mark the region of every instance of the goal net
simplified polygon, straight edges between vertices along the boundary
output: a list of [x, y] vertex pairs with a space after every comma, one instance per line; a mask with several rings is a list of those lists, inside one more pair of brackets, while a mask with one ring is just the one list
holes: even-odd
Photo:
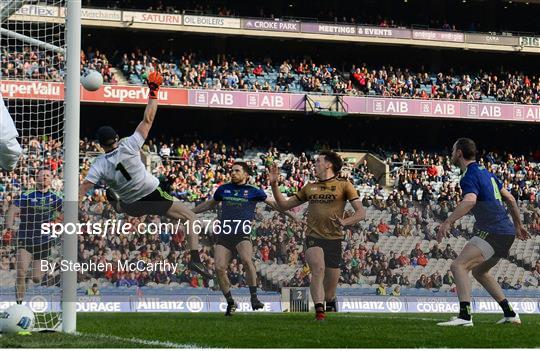
[[11, 119], [19, 136], [14, 140], [0, 140], [6, 150], [16, 149], [15, 143], [19, 143], [22, 153], [13, 171], [2, 164], [0, 190], [1, 209], [0, 226], [2, 236], [0, 244], [0, 312], [18, 301], [34, 311], [36, 317], [35, 326], [38, 330], [58, 330], [61, 324], [61, 296], [60, 271], [49, 268], [62, 259], [61, 240], [40, 233], [42, 223], [61, 221], [63, 189], [63, 126], [64, 122], [63, 81], [65, 74], [63, 1], [53, 0], [42, 1], [10, 0], [0, 0], [0, 71], [1, 97], [6, 108], [2, 108], [1, 130], [8, 130]]

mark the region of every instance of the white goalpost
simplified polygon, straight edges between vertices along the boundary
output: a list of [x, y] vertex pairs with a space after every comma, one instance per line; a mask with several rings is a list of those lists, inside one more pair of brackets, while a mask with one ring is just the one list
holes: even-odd
[[[77, 235], [65, 235], [55, 240], [39, 236], [38, 232], [42, 222], [63, 217], [64, 224], [78, 222], [80, 81], [81, 11], [81, 0], [32, 1], [18, 0], [0, 0], [0, 79], [2, 86], [22, 84], [32, 81], [51, 83], [64, 82], [64, 99], [49, 100], [30, 96], [13, 96], [8, 88], [0, 90], [7, 114], [12, 119], [18, 134], [18, 141], [22, 149], [22, 155], [14, 171], [0, 170], [0, 200], [10, 208], [0, 211], [0, 228], [2, 235], [0, 246], [3, 266], [0, 270], [0, 312], [19, 300], [32, 309], [36, 314], [35, 330], [60, 330], [71, 333], [76, 331], [76, 301], [77, 279], [76, 272], [49, 271], [44, 274], [37, 271], [36, 262], [43, 260], [59, 265], [60, 260], [77, 262]], [[36, 180], [39, 172], [44, 169], [51, 174], [50, 192], [62, 199], [62, 208], [30, 205], [40, 188]], [[16, 12], [24, 6], [45, 6], [58, 8], [58, 17], [53, 22], [36, 17], [36, 21], [21, 20]], [[61, 18], [61, 7], [65, 7], [65, 17]], [[14, 206], [19, 212], [10, 211]]]
[[[64, 148], [65, 152], [64, 189], [65, 196], [64, 223], [78, 223], [79, 158], [80, 122], [80, 61], [81, 37], [81, 0], [68, 0], [66, 21], [67, 27], [67, 75], [65, 81], [65, 129]], [[76, 300], [77, 278], [76, 272], [68, 271], [62, 273], [62, 304], [63, 322], [62, 331], [73, 334], [76, 330]], [[73, 235], [63, 235], [63, 244], [64, 259], [73, 262], [77, 262], [77, 237]]]

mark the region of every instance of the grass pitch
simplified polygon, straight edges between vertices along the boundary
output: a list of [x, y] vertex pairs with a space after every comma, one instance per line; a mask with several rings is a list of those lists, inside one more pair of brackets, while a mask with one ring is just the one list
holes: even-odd
[[237, 348], [322, 348], [511, 348], [523, 348], [540, 347], [540, 315], [521, 315], [523, 325], [494, 325], [501, 315], [476, 314], [473, 319], [475, 326], [471, 328], [435, 326], [437, 322], [446, 320], [452, 315], [444, 314], [390, 314], [346, 313], [329, 314], [325, 322], [315, 322], [312, 313], [238, 313], [230, 319], [216, 313], [189, 314], [185, 313], [79, 313], [78, 318], [78, 335], [66, 335], [61, 333], [33, 334], [29, 336], [5, 335], [0, 337], [0, 348], [16, 347], [33, 348], [127, 348], [153, 347], [162, 348], [200, 347]]

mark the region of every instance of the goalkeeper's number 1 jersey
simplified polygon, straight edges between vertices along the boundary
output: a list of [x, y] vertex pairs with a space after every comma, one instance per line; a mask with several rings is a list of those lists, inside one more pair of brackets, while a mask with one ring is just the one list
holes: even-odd
[[93, 184], [97, 184], [102, 181], [116, 192], [122, 201], [129, 204], [134, 202], [148, 195], [157, 189], [159, 185], [159, 180], [148, 171], [141, 159], [140, 150], [145, 141], [141, 134], [137, 132], [128, 137], [120, 140], [117, 148], [105, 154], [98, 156], [93, 163], [85, 179]]

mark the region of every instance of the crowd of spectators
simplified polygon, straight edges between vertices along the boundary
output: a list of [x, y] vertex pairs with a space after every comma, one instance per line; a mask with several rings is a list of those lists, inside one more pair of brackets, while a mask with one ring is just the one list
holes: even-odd
[[502, 71], [496, 72], [487, 72], [481, 71], [476, 74], [457, 74], [453, 72], [441, 73], [430, 73], [423, 69], [418, 72], [412, 72], [407, 69], [396, 68], [391, 66], [383, 66], [379, 69], [369, 69], [364, 65], [359, 67], [353, 66], [350, 77], [351, 87], [349, 94], [393, 96], [427, 99], [481, 100], [486, 99], [510, 102], [517, 102], [526, 104], [538, 103], [540, 96], [540, 81], [537, 76], [531, 76], [522, 73]]
[[512, 285], [510, 280], [507, 276], [501, 277], [500, 275], [497, 279], [497, 283], [501, 286], [502, 289], [507, 290], [520, 290], [525, 287], [537, 286], [540, 281], [540, 260], [537, 260], [534, 267], [532, 269], [532, 275], [528, 277], [524, 280], [519, 278], [516, 283]]
[[[527, 104], [540, 103], [540, 76], [519, 72], [512, 72], [501, 69], [497, 72], [458, 73], [451, 69], [447, 72], [430, 72], [422, 67], [416, 73], [409, 69], [386, 65], [371, 67], [365, 64], [352, 65], [350, 69], [338, 69], [334, 63], [316, 62], [308, 58], [293, 58], [274, 63], [270, 58], [252, 59], [248, 57], [238, 58], [223, 54], [210, 58], [189, 52], [179, 55], [164, 49], [157, 53], [138, 48], [110, 62], [105, 53], [90, 46], [85, 51], [81, 51], [81, 70], [87, 68], [96, 70], [101, 73], [106, 84], [118, 84], [114, 71], [114, 66], [121, 70], [127, 81], [132, 84], [144, 84], [148, 73], [154, 69], [160, 69], [164, 78], [164, 86], [174, 87], [235, 90], [287, 92], [309, 92], [325, 94], [354, 95], [359, 96], [368, 95], [422, 99], [477, 100], [512, 102]], [[62, 54], [46, 54], [42, 51], [35, 51], [30, 47], [23, 47], [20, 52], [9, 52], [4, 49], [0, 54], [0, 79], [31, 79], [53, 81], [62, 81], [65, 73], [65, 60]]]
[[[427, 266], [430, 260], [453, 259], [457, 254], [451, 245], [441, 246], [431, 244], [428, 251], [423, 251], [419, 244], [410, 252], [383, 252], [377, 243], [382, 236], [415, 237], [421, 240], [434, 240], [436, 231], [428, 224], [434, 221], [443, 221], [455, 207], [461, 196], [457, 182], [452, 180], [452, 169], [447, 155], [414, 151], [389, 153], [387, 160], [395, 177], [395, 184], [389, 191], [378, 185], [365, 165], [352, 169], [348, 164], [345, 174], [356, 186], [368, 186], [371, 190], [361, 199], [365, 207], [391, 213], [389, 221], [371, 219], [345, 230], [340, 284], [363, 284], [374, 278], [375, 283], [384, 287], [397, 285], [431, 289], [441, 288], [442, 284], [453, 286], [453, 278], [448, 271], [443, 276], [439, 271], [411, 282], [403, 271], [404, 267]], [[213, 281], [205, 279], [186, 268], [191, 254], [185, 248], [183, 228], [175, 232], [164, 232], [159, 235], [135, 232], [138, 222], [159, 223], [167, 220], [156, 216], [133, 218], [117, 214], [107, 202], [103, 189], [97, 188], [87, 195], [80, 208], [80, 221], [102, 221], [106, 218], [121, 219], [132, 224], [133, 233], [128, 235], [94, 236], [89, 234], [79, 235], [79, 260], [99, 263], [112, 262], [114, 269], [105, 272], [80, 274], [80, 281], [101, 277], [116, 286], [122, 286], [178, 283], [194, 287], [213, 287]], [[159, 140], [149, 139], [143, 148], [143, 153], [159, 159], [152, 171], [171, 194], [193, 205], [206, 200], [217, 186], [229, 180], [228, 173], [235, 159], [248, 158], [254, 185], [268, 189], [267, 173], [263, 166], [282, 159], [280, 185], [281, 192], [292, 195], [312, 179], [313, 153], [307, 152], [281, 157], [285, 151], [272, 147], [259, 154], [253, 152], [257, 149], [253, 141], [240, 141], [234, 146], [212, 141], [196, 140], [188, 143], [172, 138]], [[261, 262], [299, 267], [293, 277], [285, 285], [308, 286], [311, 272], [305, 263], [303, 245], [306, 229], [305, 223], [288, 218], [265, 207], [260, 207], [251, 233], [256, 257]], [[500, 178], [519, 201], [524, 212], [524, 223], [534, 237], [540, 234], [540, 164], [534, 163], [530, 155], [517, 155], [482, 152], [479, 161]], [[53, 190], [62, 190], [62, 158], [60, 145], [57, 141], [32, 138], [23, 142], [25, 156], [19, 172], [1, 173], [2, 219], [12, 200], [22, 189], [33, 188], [35, 171], [44, 165], [53, 170]], [[121, 259], [135, 262], [141, 260], [150, 263], [163, 261], [180, 265], [177, 271], [137, 272], [121, 272], [113, 264]], [[88, 170], [91, 159], [99, 149], [95, 141], [81, 140], [81, 180]], [[6, 269], [14, 265], [12, 252], [14, 233], [4, 230], [2, 238], [2, 268]], [[214, 268], [210, 235], [203, 235], [200, 256], [212, 273]], [[236, 260], [231, 263], [229, 276], [233, 285], [241, 287], [246, 284], [241, 262]], [[540, 261], [532, 269], [533, 277], [524, 282], [524, 286], [539, 286]], [[458, 225], [451, 233], [455, 236], [468, 236], [466, 230]], [[299, 208], [293, 214], [301, 219], [305, 208]], [[266, 288], [275, 288], [272, 283], [264, 280], [260, 282]]]
[[27, 79], [53, 81], [62, 81], [65, 74], [65, 56], [59, 53], [56, 54], [48, 53], [42, 50], [35, 50], [28, 46], [26, 46], [17, 51], [12, 51], [5, 47], [0, 50], [0, 79]]
[[177, 87], [234, 90], [274, 91], [286, 92], [291, 91], [309, 91], [325, 93], [333, 93], [331, 86], [338, 88], [343, 85], [336, 68], [329, 64], [317, 64], [309, 60], [286, 60], [278, 65], [273, 64], [272, 59], [264, 59], [256, 64], [249, 58], [238, 60], [226, 55], [219, 55], [215, 58], [199, 59], [195, 53], [185, 53], [177, 58], [172, 52], [163, 50], [158, 55], [152, 56], [148, 50], [138, 49], [130, 53], [124, 53], [119, 64], [120, 68], [130, 83], [138, 84], [144, 81], [149, 71], [156, 68], [162, 72], [165, 86]]
[[[41, 50], [36, 50], [29, 46], [19, 47], [20, 50], [16, 51], [9, 50], [5, 46], [0, 52], [0, 79], [20, 79], [37, 80], [59, 82], [63, 81], [66, 71], [66, 63], [64, 55], [60, 53], [55, 54]], [[104, 53], [90, 47], [85, 51], [81, 50], [80, 59], [81, 70], [88, 69], [96, 70], [102, 74], [105, 83], [110, 84], [117, 84], [114, 73], [111, 70], [112, 66]]]
[[422, 67], [418, 72], [413, 72], [409, 69], [383, 65], [378, 67], [369, 67], [365, 64], [353, 65], [350, 70], [338, 70], [335, 64], [315, 62], [308, 58], [286, 60], [275, 64], [269, 57], [258, 61], [247, 58], [236, 58], [229, 55], [219, 55], [215, 58], [203, 58], [194, 53], [185, 53], [179, 56], [165, 50], [153, 56], [146, 50], [138, 49], [132, 52], [124, 54], [119, 66], [130, 83], [139, 84], [145, 80], [148, 71], [157, 67], [163, 72], [166, 86], [226, 90], [272, 91], [281, 92], [309, 92], [346, 95], [371, 95], [425, 99], [482, 100], [516, 102], [525, 104], [538, 103], [540, 99], [540, 77], [517, 72], [509, 72], [502, 69], [498, 72], [480, 71], [474, 74], [456, 72], [452, 69], [448, 72], [429, 72]]
[[[429, 182], [434, 181], [442, 182], [438, 191], [438, 201], [443, 202], [448, 202], [451, 210], [455, 205], [458, 198], [459, 189], [449, 181], [452, 170], [449, 157], [434, 153], [425, 153], [421, 151], [406, 152], [402, 150], [398, 153], [393, 153], [388, 159], [388, 163], [392, 165], [396, 174], [396, 180], [395, 187], [399, 190], [411, 195], [417, 200], [426, 201], [433, 199], [435, 190]], [[516, 156], [510, 153], [500, 154], [496, 152], [484, 151], [479, 156], [479, 162], [488, 169], [502, 181], [504, 186], [519, 200], [527, 200], [531, 205], [537, 203], [540, 199], [539, 187], [540, 183], [540, 175], [538, 171], [538, 163], [534, 161], [532, 154]], [[530, 219], [527, 213], [524, 220], [530, 224]]]

